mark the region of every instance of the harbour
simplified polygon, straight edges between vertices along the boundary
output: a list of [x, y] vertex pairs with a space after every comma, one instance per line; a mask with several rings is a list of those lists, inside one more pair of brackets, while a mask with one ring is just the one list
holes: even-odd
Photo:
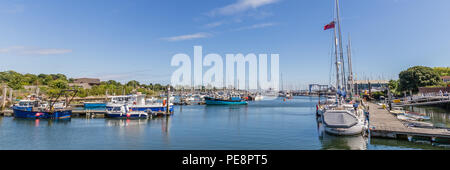
[[246, 105], [215, 106], [199, 105], [175, 106], [175, 112], [172, 116], [147, 119], [136, 119], [87, 118], [80, 116], [74, 116], [70, 120], [20, 119], [12, 117], [0, 117], [0, 137], [1, 141], [0, 149], [86, 149], [101, 150], [106, 149], [123, 150], [162, 150], [195, 149], [206, 150], [213, 149], [276, 150], [284, 149], [293, 150], [348, 149], [432, 149], [449, 149], [444, 146], [434, 146], [429, 144], [373, 138], [353, 137], [343, 137], [335, 136], [324, 133], [322, 127], [316, 120], [315, 107], [318, 102], [318, 97], [299, 96], [287, 101], [282, 100], [250, 102]]
[[[75, 2], [71, 5], [54, 3], [37, 5], [27, 2], [27, 8], [5, 12], [5, 27], [1, 32], [5, 41], [0, 48], [2, 60], [0, 74], [0, 150], [450, 150], [450, 75], [448, 42], [445, 36], [445, 12], [449, 2], [426, 3], [420, 1], [410, 2], [346, 1], [333, 0], [323, 1], [235, 0], [231, 2], [193, 2], [181, 1], [176, 3], [139, 1], [133, 2]], [[197, 164], [197, 157], [215, 163], [216, 158], [190, 154], [186, 164]], [[52, 34], [48, 35], [30, 28], [42, 28]], [[407, 29], [403, 26], [411, 23], [421, 23]], [[68, 13], [67, 16], [50, 12]], [[84, 11], [82, 15], [74, 11]]]

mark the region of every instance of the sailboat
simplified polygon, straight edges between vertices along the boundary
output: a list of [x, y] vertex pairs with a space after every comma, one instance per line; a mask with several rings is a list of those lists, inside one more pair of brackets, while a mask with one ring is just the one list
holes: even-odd
[[[334, 40], [336, 75], [336, 97], [335, 103], [331, 104], [318, 105], [317, 110], [324, 127], [325, 132], [335, 135], [356, 135], [363, 134], [367, 130], [368, 124], [365, 117], [365, 111], [361, 108], [361, 104], [357, 101], [353, 101], [350, 103], [344, 103], [347, 96], [348, 84], [346, 84], [346, 80], [342, 46], [342, 39], [340, 23], [339, 12], [339, 1], [335, 0], [336, 6], [336, 19], [329, 24], [325, 26], [324, 30], [333, 29], [334, 31]], [[338, 59], [338, 48], [339, 50], [339, 56], [340, 62]], [[336, 29], [336, 25], [337, 23], [337, 31]], [[340, 80], [342, 80], [342, 85], [340, 81]]]

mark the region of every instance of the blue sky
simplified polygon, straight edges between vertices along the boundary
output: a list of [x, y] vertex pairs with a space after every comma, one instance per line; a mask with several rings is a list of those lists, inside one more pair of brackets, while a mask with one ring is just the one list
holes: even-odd
[[[22, 73], [64, 73], [71, 77], [98, 77], [104, 80], [112, 79], [124, 82], [133, 79], [146, 83], [152, 82], [169, 83], [172, 72], [177, 68], [169, 66], [172, 56], [178, 53], [185, 53], [193, 57], [193, 45], [203, 45], [203, 54], [217, 53], [223, 56], [228, 53], [280, 53], [280, 67], [286, 86], [290, 84], [291, 88], [305, 87], [309, 83], [319, 83], [328, 84], [329, 78], [332, 41], [330, 31], [323, 31], [323, 26], [332, 21], [334, 0], [166, 0], [1, 0], [0, 5], [0, 70], [15, 70]], [[400, 71], [415, 65], [438, 66], [449, 66], [450, 60], [450, 9], [450, 0], [341, 0], [342, 32], [346, 43], [347, 37], [351, 33], [354, 70], [358, 79], [383, 79], [395, 78]]]

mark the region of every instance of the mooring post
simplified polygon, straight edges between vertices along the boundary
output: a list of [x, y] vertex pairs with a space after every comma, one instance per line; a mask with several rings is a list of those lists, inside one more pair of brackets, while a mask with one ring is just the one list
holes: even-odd
[[7, 88], [8, 87], [4, 86], [2, 100], [2, 109], [4, 109], [6, 104], [6, 98]]
[[9, 100], [11, 103], [12, 105], [13, 99], [13, 89], [11, 88], [10, 87]]
[[166, 114], [169, 115], [170, 113], [170, 83], [167, 88], [167, 98], [166, 105], [167, 103]]

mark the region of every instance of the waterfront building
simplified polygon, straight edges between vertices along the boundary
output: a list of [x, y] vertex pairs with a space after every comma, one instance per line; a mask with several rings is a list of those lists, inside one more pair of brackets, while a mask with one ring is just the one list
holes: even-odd
[[450, 82], [450, 76], [441, 76], [442, 81], [446, 83], [449, 82]]
[[359, 93], [360, 92], [366, 90], [368, 90], [372, 92], [379, 91], [383, 91], [388, 88], [389, 81], [387, 80], [354, 80], [354, 89], [357, 89]]
[[74, 87], [74, 86], [81, 87], [85, 89], [90, 89], [93, 87], [91, 86], [100, 85], [100, 79], [94, 78], [77, 78], [79, 79], [75, 79], [73, 83], [69, 83], [69, 86]]

